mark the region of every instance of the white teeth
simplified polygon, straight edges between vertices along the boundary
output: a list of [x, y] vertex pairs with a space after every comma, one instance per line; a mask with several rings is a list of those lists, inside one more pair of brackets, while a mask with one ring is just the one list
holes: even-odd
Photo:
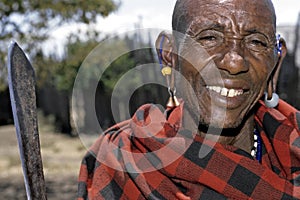
[[228, 89], [226, 88], [222, 88], [221, 93], [222, 96], [227, 96], [228, 92]]
[[237, 91], [233, 89], [230, 89], [228, 93], [228, 97], [232, 97], [237, 96], [235, 95]]
[[210, 90], [218, 93], [223, 96], [228, 97], [233, 97], [238, 96], [243, 94], [243, 90], [241, 89], [230, 89], [224, 88], [217, 86], [206, 86], [206, 88]]
[[217, 91], [215, 92], [220, 93], [222, 89], [221, 87], [212, 86], [214, 87], [214, 91]]

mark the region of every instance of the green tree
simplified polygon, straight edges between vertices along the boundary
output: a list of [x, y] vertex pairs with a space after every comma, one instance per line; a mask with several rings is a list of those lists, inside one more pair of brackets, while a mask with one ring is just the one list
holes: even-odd
[[[96, 109], [90, 105], [95, 105], [100, 123], [105, 123], [112, 120], [110, 105], [111, 101], [111, 95], [116, 83], [119, 81], [120, 77], [133, 68], [135, 64], [130, 51], [124, 39], [122, 38], [111, 38], [105, 41], [97, 41], [93, 36], [84, 42], [77, 37], [70, 37], [67, 47], [66, 58], [66, 63], [62, 62], [60, 69], [60, 73], [56, 73], [55, 82], [58, 88], [67, 90], [68, 92], [72, 92], [74, 82], [79, 70], [80, 75], [76, 86], [77, 90], [76, 102], [81, 102], [81, 105], [74, 105], [79, 112], [82, 113], [82, 125], [79, 131], [90, 132], [88, 133], [100, 131], [95, 129], [95, 123], [91, 118]], [[127, 81], [126, 84], [135, 85], [140, 79], [138, 75], [136, 77]], [[91, 89], [97, 86], [97, 90], [91, 94]], [[117, 94], [121, 96], [128, 91], [122, 91]], [[69, 75], [65, 76], [68, 70]], [[82, 63], [86, 57], [85, 63]], [[94, 94], [96, 98], [92, 98]]]
[[22, 46], [26, 52], [30, 54], [30, 57], [35, 57], [35, 55], [41, 56], [41, 42], [46, 40], [49, 36], [49, 32], [57, 27], [66, 25], [67, 24], [76, 24], [80, 23], [89, 24], [97, 21], [97, 17], [102, 16], [104, 17], [108, 15], [119, 7], [120, 3], [117, 3], [113, 0], [59, 0], [61, 1], [53, 0], [42, 0], [44, 1], [36, 0], [0, 0], [0, 67], [0, 89], [4, 89], [6, 84], [5, 81], [5, 71], [7, 48], [11, 39], [17, 40], [22, 43]]

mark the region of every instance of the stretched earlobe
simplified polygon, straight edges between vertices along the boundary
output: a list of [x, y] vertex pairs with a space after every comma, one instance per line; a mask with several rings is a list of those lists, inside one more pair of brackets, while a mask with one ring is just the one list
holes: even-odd
[[278, 58], [278, 60], [275, 67], [275, 72], [273, 74], [273, 80], [272, 78], [273, 85], [273, 89], [275, 89], [277, 84], [278, 79], [283, 62], [284, 59], [287, 53], [287, 49], [285, 40], [279, 35], [278, 34], [277, 39], [276, 46]]
[[278, 94], [277, 94], [273, 91], [275, 90], [273, 86], [272, 79], [272, 77], [268, 83], [268, 85], [267, 92], [265, 92], [264, 97], [264, 101], [266, 106], [270, 108], [273, 108], [277, 106], [279, 102], [279, 98]]
[[271, 77], [268, 82], [267, 88], [267, 92], [265, 92], [264, 99], [265, 105], [270, 108], [273, 108], [277, 106], [279, 102], [279, 97], [277, 93], [275, 91], [279, 75], [282, 65], [284, 59], [286, 55], [287, 51], [285, 40], [279, 35], [277, 36], [276, 47], [278, 58], [278, 60], [275, 67], [274, 71], [271, 76]]
[[168, 91], [170, 95], [170, 97], [167, 103], [167, 107], [170, 109], [179, 106], [179, 102], [177, 99], [176, 95], [175, 80], [173, 70], [174, 65], [175, 67], [175, 62], [173, 56], [173, 36], [170, 34], [165, 33], [167, 32], [161, 32], [159, 36], [156, 41], [156, 47], [157, 53], [162, 75], [166, 78], [167, 88], [168, 86]]

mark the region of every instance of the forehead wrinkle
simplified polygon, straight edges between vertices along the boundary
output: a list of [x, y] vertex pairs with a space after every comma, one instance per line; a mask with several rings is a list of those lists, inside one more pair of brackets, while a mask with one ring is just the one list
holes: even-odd
[[[199, 16], [194, 14], [195, 7], [191, 9], [190, 16], [192, 19], [190, 24], [187, 29], [187, 33], [194, 35], [198, 33], [203, 30], [210, 29], [218, 30], [228, 34], [237, 35], [243, 35], [247, 33], [255, 32], [257, 33], [261, 33], [265, 35], [271, 40], [274, 34], [275, 36], [276, 28], [271, 20], [267, 20], [263, 25], [261, 22], [257, 23], [253, 22], [253, 20], [261, 19], [264, 20], [264, 15], [260, 15], [259, 13], [251, 13], [247, 11], [243, 10], [233, 10], [228, 7], [224, 7], [225, 11], [221, 13], [217, 13], [206, 5], [201, 5], [201, 11], [197, 11], [203, 13]], [[254, 17], [248, 17], [252, 15]]]
[[225, 29], [232, 26], [230, 22], [231, 20], [226, 16], [215, 12], [209, 9], [203, 9], [202, 15], [198, 16], [194, 16], [191, 21], [191, 22], [188, 27], [187, 32], [191, 33], [195, 33], [200, 31], [203, 30], [211, 29], [219, 31], [225, 31]]
[[[177, 0], [176, 5], [177, 5], [176, 10], [180, 12], [181, 14], [185, 15], [185, 21], [186, 23], [185, 30], [189, 27], [190, 27], [193, 16], [194, 15], [204, 15], [203, 13], [208, 9], [212, 7], [216, 8], [221, 7], [232, 12], [249, 13], [247, 10], [249, 9], [251, 10], [259, 16], [258, 14], [262, 13], [262, 16], [265, 17], [264, 13], [268, 12], [271, 16], [271, 20], [274, 25], [276, 31], [276, 17], [274, 7], [271, 1], [272, 0], [261, 0], [251, 1], [250, 4], [246, 4], [242, 1], [236, 0]], [[206, 9], [202, 9], [205, 8], [206, 6]], [[194, 14], [197, 13], [199, 14]]]
[[229, 17], [225, 15], [215, 13], [208, 16], [212, 19], [208, 19], [202, 16], [193, 20], [187, 31], [187, 33], [194, 35], [195, 35], [202, 31], [207, 30], [214, 30], [226, 33], [234, 34], [238, 34], [240, 32], [240, 28], [239, 26], [235, 26], [235, 24], [239, 25], [236, 20], [234, 16]]

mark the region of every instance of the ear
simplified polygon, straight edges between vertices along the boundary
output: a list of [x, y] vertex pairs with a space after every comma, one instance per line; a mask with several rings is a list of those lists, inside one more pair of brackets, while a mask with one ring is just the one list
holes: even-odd
[[273, 77], [273, 88], [275, 91], [279, 75], [282, 65], [284, 59], [287, 53], [287, 49], [285, 40], [282, 38], [281, 37], [279, 41], [281, 48], [281, 53], [278, 53], [278, 60], [276, 66], [274, 70], [275, 70], [273, 74], [274, 74]]
[[166, 66], [175, 67], [176, 65], [176, 57], [175, 48], [173, 36], [171, 33], [168, 33], [164, 31], [160, 33], [157, 39], [155, 44], [158, 57], [159, 60], [162, 65]]

